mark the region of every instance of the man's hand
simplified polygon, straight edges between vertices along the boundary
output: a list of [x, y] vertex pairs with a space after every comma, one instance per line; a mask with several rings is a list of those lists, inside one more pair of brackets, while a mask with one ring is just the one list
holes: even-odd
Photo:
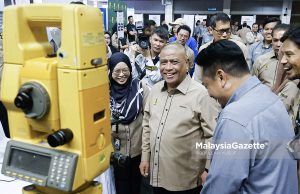
[[147, 161], [141, 161], [140, 166], [139, 165], [141, 175], [145, 177], [149, 176], [149, 162]]
[[201, 176], [202, 184], [203, 186], [205, 182], [208, 174], [206, 171], [204, 171]]

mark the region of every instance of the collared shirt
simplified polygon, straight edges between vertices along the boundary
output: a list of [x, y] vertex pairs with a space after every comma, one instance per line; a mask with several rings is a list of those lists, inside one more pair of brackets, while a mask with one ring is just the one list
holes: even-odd
[[251, 70], [254, 63], [258, 56], [263, 55], [263, 54], [271, 51], [272, 49], [272, 44], [271, 44], [267, 47], [264, 46], [264, 41], [260, 41], [255, 43], [250, 46], [248, 52], [249, 50], [247, 61], [249, 69], [250, 70]]
[[[252, 194], [256, 193], [267, 194], [298, 194], [297, 189], [297, 170], [296, 161], [292, 159], [286, 148], [286, 144], [294, 135], [293, 128], [288, 115], [280, 99], [265, 86], [255, 77], [251, 77], [237, 89], [231, 97], [219, 116], [216, 129], [213, 138], [213, 144], [222, 145], [226, 145], [226, 149], [214, 149], [211, 164], [207, 178], [201, 193], [204, 194], [215, 194], [219, 193], [226, 194]], [[243, 144], [241, 148], [237, 149], [233, 149], [227, 146], [229, 144], [233, 145], [234, 142], [238, 144]], [[246, 145], [252, 145], [252, 149], [243, 146]], [[254, 148], [255, 142], [259, 147]]]
[[218, 112], [218, 107], [216, 101], [209, 96], [207, 91], [203, 85], [194, 81], [188, 75], [173, 92], [168, 92], [164, 81], [159, 82], [151, 89], [145, 109], [143, 124], [142, 157], [142, 161], [150, 161], [150, 184], [155, 187], [162, 187], [171, 191], [180, 191], [192, 189], [201, 185], [200, 175], [203, 173], [206, 161], [206, 155], [203, 150], [197, 150], [195, 146], [197, 142], [202, 142], [211, 137], [216, 123], [216, 119]]
[[211, 32], [210, 34], [206, 26], [202, 26], [201, 30], [202, 42], [199, 44], [203, 45], [213, 40], [213, 35]]
[[[120, 141], [120, 150], [115, 150], [115, 152], [119, 152], [123, 154], [124, 155], [129, 156], [132, 158], [141, 154], [142, 136], [142, 128], [143, 114], [143, 110], [141, 110], [138, 116], [134, 121], [127, 125], [124, 124], [112, 125], [112, 135], [113, 141], [117, 140], [114, 138], [118, 138]], [[144, 83], [143, 82], [143, 106], [147, 105], [146, 104], [147, 98], [148, 100], [149, 90], [147, 86], [146, 88]]]
[[[156, 83], [162, 80], [162, 77], [160, 73], [160, 66], [159, 55], [151, 59], [153, 60], [150, 60], [146, 58], [141, 54], [139, 54], [135, 59], [135, 63], [140, 67], [143, 72], [144, 70], [146, 74], [145, 75], [142, 79], [146, 85], [150, 88]], [[135, 67], [135, 71], [137, 71], [136, 69]]]
[[251, 74], [257, 76], [257, 77], [262, 83], [271, 88], [275, 83], [278, 64], [278, 60], [276, 56], [275, 55], [274, 50], [271, 50], [271, 51], [264, 54], [258, 57], [257, 58], [255, 62], [251, 71]]
[[284, 85], [284, 86], [280, 92], [278, 94], [279, 98], [281, 99], [284, 104], [286, 108], [292, 121], [293, 126], [295, 127], [296, 118], [299, 105], [300, 105], [300, 91], [297, 85], [294, 81], [288, 80]]

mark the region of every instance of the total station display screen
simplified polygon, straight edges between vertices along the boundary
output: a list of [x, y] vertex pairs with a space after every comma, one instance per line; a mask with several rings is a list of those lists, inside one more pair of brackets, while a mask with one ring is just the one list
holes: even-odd
[[38, 153], [30, 152], [24, 150], [13, 148], [12, 147], [11, 151], [9, 163], [9, 166], [25, 171], [40, 175], [47, 176], [50, 167], [51, 157], [49, 156]]

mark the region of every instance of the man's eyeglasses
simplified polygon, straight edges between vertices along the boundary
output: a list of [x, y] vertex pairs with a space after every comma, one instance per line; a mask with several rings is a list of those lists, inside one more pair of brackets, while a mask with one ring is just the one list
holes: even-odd
[[225, 33], [228, 35], [229, 34], [231, 34], [231, 28], [226, 29], [222, 29], [218, 30], [214, 28], [212, 29], [215, 30], [218, 34], [219, 35], [221, 36], [222, 35]]

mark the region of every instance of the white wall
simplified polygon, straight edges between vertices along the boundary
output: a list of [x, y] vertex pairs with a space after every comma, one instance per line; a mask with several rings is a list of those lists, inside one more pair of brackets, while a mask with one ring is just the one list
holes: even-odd
[[4, 1], [0, 1], [0, 11], [3, 11], [4, 7]]

